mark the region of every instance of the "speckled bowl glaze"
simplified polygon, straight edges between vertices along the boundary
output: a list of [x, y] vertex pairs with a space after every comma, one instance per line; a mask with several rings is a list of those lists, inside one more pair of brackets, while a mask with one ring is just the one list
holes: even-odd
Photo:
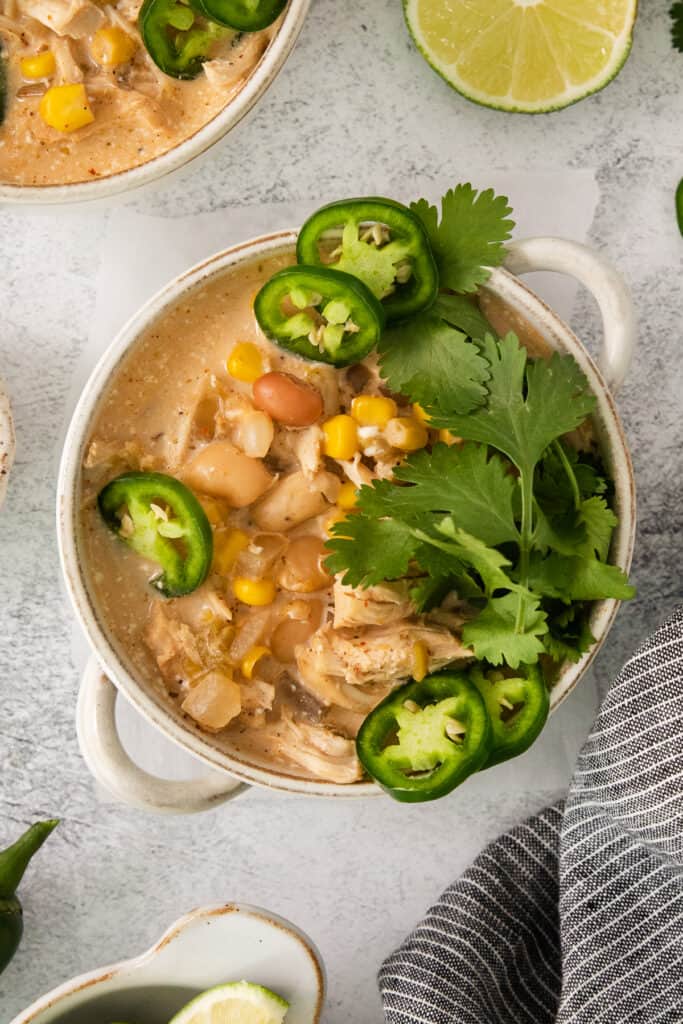
[[[130, 320], [96, 366], [74, 414], [65, 443], [58, 482], [58, 534], [64, 577], [77, 615], [94, 652], [82, 682], [77, 715], [80, 746], [86, 761], [98, 781], [116, 797], [133, 805], [167, 813], [185, 813], [204, 810], [235, 795], [247, 783], [316, 796], [341, 797], [378, 795], [379, 788], [367, 781], [346, 785], [304, 779], [292, 768], [252, 763], [191, 723], [171, 702], [135, 675], [123, 652], [117, 651], [89, 591], [79, 535], [80, 484], [82, 460], [100, 398], [124, 356], [146, 328], [191, 289], [207, 279], [263, 257], [294, 251], [296, 232], [280, 232], [250, 241], [214, 256], [167, 285]], [[619, 275], [601, 256], [586, 247], [562, 239], [536, 238], [511, 244], [505, 269], [494, 269], [485, 287], [486, 294], [503, 303], [512, 327], [521, 322], [539, 338], [543, 346], [572, 354], [585, 374], [598, 400], [594, 420], [604, 457], [615, 484], [615, 507], [620, 520], [612, 544], [611, 561], [629, 571], [635, 532], [635, 490], [631, 461], [612, 395], [623, 380], [631, 358], [636, 327], [630, 297]], [[122, 747], [115, 724], [115, 699], [119, 690], [145, 718], [170, 739], [214, 769], [203, 778], [179, 783], [153, 777], [136, 766]], [[605, 329], [599, 368], [571, 330], [516, 275], [539, 270], [551, 270], [575, 276], [593, 292], [601, 309]], [[590, 624], [597, 643], [577, 664], [565, 665], [552, 691], [551, 706], [554, 711], [578, 683], [603, 643], [617, 611], [618, 601], [595, 602]]]
[[135, 1021], [146, 1024], [164, 1024], [193, 997], [206, 989], [232, 981], [246, 980], [263, 985], [282, 996], [290, 1003], [286, 1024], [319, 1024], [325, 997], [325, 975], [321, 957], [310, 939], [290, 923], [264, 910], [246, 905], [232, 904], [197, 910], [175, 922], [152, 949], [138, 957], [76, 977], [42, 996], [9, 1024], [94, 1024], [107, 1021]]
[[101, 200], [142, 187], [184, 167], [220, 140], [250, 111], [277, 76], [294, 46], [302, 28], [311, 0], [289, 0], [281, 26], [258, 64], [241, 89], [219, 113], [193, 135], [165, 153], [143, 164], [97, 180], [59, 185], [23, 186], [0, 183], [0, 202], [35, 206]]

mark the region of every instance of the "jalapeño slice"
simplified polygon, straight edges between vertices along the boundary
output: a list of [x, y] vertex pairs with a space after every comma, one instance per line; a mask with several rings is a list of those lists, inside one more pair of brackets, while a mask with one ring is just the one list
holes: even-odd
[[465, 673], [445, 671], [427, 677], [419, 682], [413, 681], [393, 692], [373, 710], [363, 723], [357, 738], [357, 754], [366, 771], [395, 799], [405, 802], [417, 802], [431, 800], [444, 796], [487, 763], [491, 747], [491, 727], [482, 696]]
[[277, 19], [286, 6], [287, 0], [191, 0], [192, 6], [206, 17], [220, 24], [240, 31], [249, 32], [264, 29]]
[[362, 282], [348, 274], [322, 267], [297, 265], [278, 272], [260, 289], [254, 301], [254, 311], [259, 324], [265, 335], [280, 346], [308, 359], [343, 366], [360, 361], [377, 345], [384, 323], [384, 313], [379, 302]]
[[485, 767], [492, 766], [522, 753], [530, 747], [542, 730], [549, 714], [549, 693], [539, 666], [526, 666], [526, 675], [500, 679], [500, 673], [493, 673], [493, 680], [476, 667], [471, 670], [471, 678], [484, 700], [491, 721], [493, 742], [491, 752]]
[[204, 581], [210, 569], [213, 551], [213, 538], [210, 524], [198, 500], [186, 486], [173, 477], [161, 473], [129, 472], [116, 478], [104, 487], [98, 497], [98, 506], [105, 523], [123, 541], [139, 555], [157, 564], [161, 571], [151, 579], [151, 585], [164, 596], [170, 598], [190, 593]]
[[200, 74], [204, 61], [210, 59], [215, 44], [229, 36], [230, 32], [213, 21], [206, 21], [195, 13], [188, 5], [177, 0], [144, 0], [138, 18], [138, 25], [143, 42], [152, 60], [166, 74], [180, 80], [194, 79]]
[[323, 207], [306, 220], [298, 236], [297, 257], [300, 263], [326, 265], [353, 275], [362, 281], [382, 303], [389, 321], [410, 317], [432, 304], [438, 292], [438, 271], [427, 234], [420, 220], [406, 207], [390, 199], [370, 197], [336, 202]]

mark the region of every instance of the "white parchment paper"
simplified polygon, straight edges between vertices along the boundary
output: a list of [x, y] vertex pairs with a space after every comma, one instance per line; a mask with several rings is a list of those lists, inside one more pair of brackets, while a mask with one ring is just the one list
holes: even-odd
[[[111, 212], [103, 245], [93, 324], [73, 379], [73, 388], [68, 411], [69, 416], [95, 363], [130, 316], [170, 279], [212, 254], [251, 237], [282, 228], [295, 228], [317, 207], [340, 196], [323, 195], [307, 201], [223, 208], [199, 215], [174, 219], [148, 216], [123, 208]], [[491, 187], [509, 197], [516, 225], [515, 236], [554, 235], [585, 242], [591, 225], [599, 194], [593, 171], [579, 170], [562, 174], [490, 172], [470, 178], [476, 187]], [[595, 687], [589, 675], [571, 700], [555, 715], [532, 750], [510, 768], [489, 771], [472, 783], [479, 792], [479, 799], [502, 800], [506, 789], [526, 791], [531, 799], [534, 793], [561, 793], [566, 786], [575, 757], [593, 719], [596, 703]], [[186, 778], [202, 774], [206, 769], [149, 726], [125, 701], [119, 701], [117, 711], [122, 740], [137, 762], [148, 770], [166, 778]], [[552, 274], [529, 275], [530, 285], [569, 323], [577, 287], [571, 279]], [[419, 194], [437, 204], [441, 190], [406, 187], [404, 195], [393, 197], [407, 202]], [[76, 664], [82, 669], [88, 654], [84, 636], [74, 627], [74, 649]], [[463, 180], [454, 169], [453, 181]], [[275, 799], [262, 793], [260, 799]]]

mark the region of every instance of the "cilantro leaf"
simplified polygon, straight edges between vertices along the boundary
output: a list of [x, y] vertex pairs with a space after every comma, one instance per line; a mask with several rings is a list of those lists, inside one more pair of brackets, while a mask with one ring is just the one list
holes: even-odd
[[682, 53], [683, 51], [683, 2], [679, 1], [674, 3], [670, 9], [670, 14], [672, 21], [671, 31], [673, 46]]
[[585, 461], [591, 457], [583, 453], [581, 458], [575, 448], [563, 441], [557, 440], [547, 449], [538, 465], [534, 483], [534, 493], [548, 515], [552, 515], [565, 512], [570, 505], [578, 499], [604, 494], [608, 486], [592, 461]]
[[436, 406], [445, 413], [450, 412], [465, 415], [485, 401], [486, 393], [485, 383], [489, 376], [489, 366], [476, 345], [469, 341], [465, 333], [454, 328], [443, 319], [437, 306], [383, 332], [378, 347], [380, 354], [380, 371], [392, 390], [422, 404]]
[[404, 519], [412, 515], [430, 512], [450, 513], [455, 524], [489, 545], [519, 541], [519, 535], [513, 512], [514, 479], [508, 472], [506, 463], [497, 455], [488, 456], [486, 448], [472, 444], [453, 446], [438, 444], [430, 452], [422, 451], [411, 455], [395, 473], [396, 479], [407, 486], [398, 487], [387, 481], [378, 481], [359, 492], [358, 508], [371, 514], [397, 516]]
[[622, 600], [631, 600], [635, 595], [635, 588], [629, 584], [626, 576], [620, 568], [591, 557], [569, 557], [558, 554], [552, 554], [546, 558], [532, 557], [529, 575], [529, 587], [537, 594], [557, 598], [568, 603], [572, 601], [590, 601], [611, 598]]
[[618, 519], [602, 497], [594, 496], [582, 502], [579, 512], [579, 520], [584, 525], [587, 534], [586, 555], [595, 553], [600, 560], [605, 561], [608, 554], [613, 531], [618, 523]]
[[491, 376], [488, 382], [489, 396], [487, 404], [468, 415], [433, 412], [435, 426], [447, 428], [462, 437], [493, 446], [507, 455], [522, 473], [532, 474], [536, 464], [552, 441], [578, 427], [594, 408], [596, 400], [575, 360], [571, 356], [554, 353], [549, 360], [528, 361], [527, 353], [513, 333], [498, 342], [489, 334], [484, 341], [481, 353], [489, 360]]
[[595, 555], [604, 562], [607, 557], [613, 531], [618, 522], [617, 518], [603, 497], [594, 496], [581, 502], [579, 508], [551, 517], [546, 516], [545, 511], [541, 505], [536, 504], [536, 523], [533, 541], [534, 546], [545, 552], [549, 548], [561, 554], [569, 556], [581, 555], [590, 559]]
[[588, 541], [586, 528], [578, 519], [577, 511], [573, 509], [553, 517], [548, 516], [542, 506], [536, 503], [535, 508], [535, 525], [532, 546], [545, 554], [550, 549], [564, 555], [571, 556], [577, 553], [577, 549], [583, 549]]
[[325, 562], [326, 569], [333, 574], [344, 573], [342, 580], [346, 585], [367, 587], [389, 580], [397, 579], [404, 576], [419, 544], [410, 527], [399, 520], [371, 518], [358, 514], [354, 514], [335, 524], [332, 529], [332, 536], [326, 546], [331, 552]]
[[417, 578], [415, 585], [409, 589], [410, 598], [417, 612], [421, 613], [437, 606], [441, 603], [449, 591], [454, 588], [453, 576], [428, 575]]
[[471, 297], [464, 295], [441, 293], [432, 308], [445, 321], [452, 326], [460, 330], [473, 340], [483, 340], [493, 329], [484, 315]]
[[460, 184], [443, 195], [441, 202], [441, 220], [439, 224], [437, 209], [423, 199], [411, 204], [411, 209], [421, 220], [428, 234], [436, 259], [440, 274], [441, 286], [461, 293], [474, 292], [490, 275], [489, 268], [501, 264], [505, 256], [504, 242], [510, 237], [514, 222], [508, 218], [512, 211], [505, 196], [496, 196], [491, 188], [480, 193], [469, 184]]
[[486, 594], [490, 595], [498, 589], [511, 590], [519, 588], [503, 570], [513, 564], [501, 552], [478, 539], [455, 525], [451, 517], [446, 517], [438, 524], [437, 530], [445, 539], [428, 538], [420, 533], [421, 538], [453, 556], [462, 563], [471, 567], [480, 577], [484, 585]]
[[567, 660], [573, 662], [578, 662], [583, 654], [587, 652], [595, 641], [590, 629], [585, 608], [579, 604], [575, 604], [568, 607], [564, 607], [555, 614], [548, 614], [548, 632], [544, 637], [544, 644], [546, 652], [557, 663]]
[[520, 595], [511, 593], [501, 597], [492, 598], [477, 618], [465, 624], [462, 634], [463, 642], [472, 649], [478, 659], [488, 661], [495, 666], [504, 663], [515, 669], [522, 663], [534, 664], [545, 649], [541, 639], [548, 631], [546, 615], [540, 607], [539, 600], [531, 596], [521, 598], [522, 615], [520, 628], [518, 624]]

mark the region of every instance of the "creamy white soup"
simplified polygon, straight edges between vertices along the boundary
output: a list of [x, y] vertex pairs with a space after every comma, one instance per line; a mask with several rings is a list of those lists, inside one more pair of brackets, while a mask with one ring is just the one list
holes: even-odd
[[[262, 31], [246, 33], [220, 28], [206, 48], [206, 59], [192, 80], [182, 80], [163, 72], [151, 58], [141, 36], [138, 18], [142, 0], [95, 2], [88, 0], [0, 0], [0, 33], [4, 79], [4, 119], [0, 127], [0, 182], [25, 186], [46, 186], [96, 180], [139, 166], [171, 150], [212, 120], [240, 91], [260, 61], [277, 30], [279, 21]], [[183, 14], [191, 8], [177, 4]], [[189, 13], [199, 24], [202, 17]]]

